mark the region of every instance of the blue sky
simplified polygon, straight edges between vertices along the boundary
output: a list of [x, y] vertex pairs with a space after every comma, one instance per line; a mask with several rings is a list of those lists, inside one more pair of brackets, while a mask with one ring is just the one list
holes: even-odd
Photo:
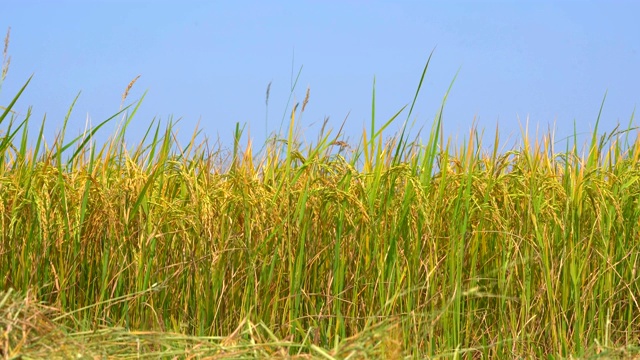
[[[498, 122], [502, 138], [518, 139], [521, 125], [528, 117], [531, 131], [556, 125], [556, 139], [573, 133], [574, 120], [579, 133], [592, 131], [604, 94], [608, 91], [600, 131], [610, 131], [619, 122], [625, 127], [640, 102], [640, 3], [633, 1], [490, 1], [299, 1], [37, 1], [4, 1], [0, 18], [0, 33], [11, 27], [11, 68], [0, 93], [0, 105], [5, 105], [32, 73], [34, 78], [15, 109], [23, 115], [33, 105], [34, 128], [47, 113], [47, 139], [51, 141], [75, 95], [82, 91], [68, 127], [74, 136], [82, 130], [88, 115], [94, 125], [118, 111], [123, 91], [134, 77], [142, 75], [129, 94], [127, 104], [149, 91], [128, 135], [134, 142], [154, 119], [181, 118], [179, 139], [188, 139], [198, 122], [208, 138], [230, 143], [236, 121], [245, 125], [253, 140], [261, 145], [267, 132], [279, 131], [291, 91], [292, 78], [302, 69], [293, 97], [301, 102], [310, 87], [310, 101], [299, 124], [306, 139], [313, 141], [325, 118], [329, 116], [329, 126], [337, 130], [346, 118], [345, 133], [352, 143], [360, 138], [363, 127], [370, 127], [373, 78], [376, 82], [376, 119], [380, 125], [412, 100], [429, 52], [436, 49], [412, 118], [416, 127], [429, 127], [454, 76], [459, 71], [444, 112], [445, 134], [462, 141], [475, 119], [480, 128], [485, 128], [490, 142]], [[397, 130], [407, 115], [406, 111], [389, 129], [389, 135]], [[268, 110], [264, 104], [267, 84], [271, 84]], [[117, 123], [113, 123], [100, 135], [107, 136]]]

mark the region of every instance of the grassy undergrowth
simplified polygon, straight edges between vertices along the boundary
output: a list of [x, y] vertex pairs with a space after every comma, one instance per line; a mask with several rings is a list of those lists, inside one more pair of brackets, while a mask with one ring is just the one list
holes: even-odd
[[[499, 131], [487, 146], [475, 128], [464, 143], [453, 145], [441, 137], [442, 111], [436, 118], [426, 141], [409, 141], [404, 130], [384, 141], [382, 132], [396, 117], [377, 127], [374, 116], [357, 145], [341, 141], [341, 134], [323, 130], [314, 143], [302, 143], [294, 130], [302, 110], [291, 110], [288, 133], [267, 142], [260, 154], [253, 154], [251, 141], [241, 144], [242, 130], [236, 129], [233, 150], [211, 149], [207, 141], [176, 144], [173, 125], [152, 124], [140, 145], [125, 147], [125, 134], [140, 101], [78, 137], [65, 140], [66, 125], [51, 145], [43, 141], [41, 129], [34, 148], [27, 146], [30, 115], [21, 120], [10, 111], [22, 90], [1, 114], [0, 153], [0, 310], [2, 356], [115, 358], [122, 357], [288, 357], [341, 358], [453, 357], [476, 358], [628, 356], [640, 354], [640, 277], [640, 135], [633, 128], [599, 137], [597, 128], [584, 152], [577, 145], [556, 151], [552, 134], [534, 137], [523, 131], [521, 146], [499, 153]], [[121, 127], [102, 147], [91, 138], [106, 122], [121, 118]]]

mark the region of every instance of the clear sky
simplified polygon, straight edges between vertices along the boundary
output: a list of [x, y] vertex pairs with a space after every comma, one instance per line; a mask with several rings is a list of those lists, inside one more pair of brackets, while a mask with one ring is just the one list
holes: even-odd
[[[381, 124], [412, 99], [430, 51], [436, 49], [411, 121], [415, 120], [415, 127], [430, 126], [448, 86], [459, 70], [444, 112], [445, 132], [455, 138], [466, 138], [475, 118], [491, 140], [498, 122], [503, 137], [520, 137], [520, 123], [528, 118], [532, 131], [556, 125], [557, 137], [573, 134], [574, 120], [579, 133], [592, 131], [605, 91], [607, 95], [600, 131], [610, 131], [619, 121], [625, 128], [640, 100], [640, 1], [600, 1], [373, 1], [355, 0], [331, 1], [50, 1], [8, 0], [0, 5], [0, 34], [11, 26], [11, 68], [0, 93], [0, 105], [5, 105], [32, 73], [34, 78], [15, 109], [23, 115], [32, 104], [35, 123], [47, 113], [47, 139], [51, 141], [75, 95], [82, 91], [68, 127], [75, 136], [83, 128], [88, 115], [94, 125], [118, 111], [124, 89], [138, 75], [142, 75], [131, 90], [127, 104], [149, 91], [131, 128], [131, 140], [145, 131], [154, 117], [164, 120], [182, 118], [178, 126], [181, 139], [188, 139], [198, 122], [208, 138], [230, 142], [236, 121], [245, 124], [253, 139], [261, 145], [266, 133], [279, 130], [291, 90], [292, 79], [302, 69], [293, 97], [301, 102], [310, 87], [310, 99], [300, 123], [305, 138], [313, 140], [325, 117], [336, 131], [346, 118], [345, 131], [351, 141], [359, 140], [363, 127], [370, 127], [373, 78], [376, 82], [376, 119]], [[394, 133], [406, 118], [406, 111], [389, 129]], [[268, 109], [265, 104], [267, 84], [271, 83]], [[115, 122], [100, 134], [107, 135], [115, 128]]]

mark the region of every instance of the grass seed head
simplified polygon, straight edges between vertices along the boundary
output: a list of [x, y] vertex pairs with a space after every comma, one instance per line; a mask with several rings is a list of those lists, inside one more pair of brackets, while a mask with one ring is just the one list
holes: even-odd
[[10, 63], [11, 59], [8, 55], [8, 49], [10, 37], [10, 33], [11, 29], [10, 26], [7, 31], [7, 35], [6, 35], [4, 43], [3, 56], [2, 72], [1, 74], [0, 81], [3, 81], [6, 77]]
[[308, 103], [310, 95], [310, 89], [308, 86], [306, 93], [306, 95], [304, 99], [302, 108], [301, 112], [304, 112], [305, 108]]
[[134, 84], [140, 77], [140, 75], [139, 75], [135, 77], [128, 85], [122, 96], [122, 102], [121, 106], [123, 105], [129, 93], [129, 92]]

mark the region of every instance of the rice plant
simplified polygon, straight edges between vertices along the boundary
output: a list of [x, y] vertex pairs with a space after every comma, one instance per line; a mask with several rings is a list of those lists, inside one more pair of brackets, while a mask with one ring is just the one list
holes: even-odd
[[[186, 145], [175, 142], [175, 124], [151, 122], [141, 143], [128, 148], [125, 134], [143, 99], [138, 100], [78, 137], [68, 138], [65, 131], [73, 106], [52, 144], [43, 139], [44, 119], [34, 147], [29, 146], [30, 112], [22, 118], [10, 112], [28, 82], [4, 109], [0, 119], [0, 281], [0, 320], [6, 335], [0, 344], [3, 356], [55, 353], [62, 357], [77, 353], [114, 358], [145, 354], [149, 356], [361, 358], [433, 357], [476, 358], [628, 356], [640, 354], [640, 279], [640, 133], [631, 127], [601, 135], [595, 128], [591, 142], [584, 147], [576, 142], [557, 152], [553, 133], [531, 135], [523, 129], [520, 145], [506, 151], [499, 151], [499, 129], [487, 145], [483, 133], [474, 127], [461, 145], [441, 137], [446, 95], [427, 137], [408, 138], [412, 110], [429, 65], [428, 60], [400, 132], [384, 140], [383, 131], [400, 119], [404, 109], [381, 124], [375, 116], [375, 84], [370, 128], [363, 131], [358, 143], [346, 143], [341, 132], [323, 128], [315, 142], [304, 143], [296, 129], [304, 108], [294, 106], [287, 116], [289, 127], [255, 154], [251, 139], [244, 140], [240, 124], [232, 135], [233, 149], [196, 141], [198, 129]], [[92, 137], [106, 123], [119, 120], [120, 125], [109, 141], [99, 145]], [[28, 324], [46, 324], [47, 332], [28, 337], [44, 328]]]

